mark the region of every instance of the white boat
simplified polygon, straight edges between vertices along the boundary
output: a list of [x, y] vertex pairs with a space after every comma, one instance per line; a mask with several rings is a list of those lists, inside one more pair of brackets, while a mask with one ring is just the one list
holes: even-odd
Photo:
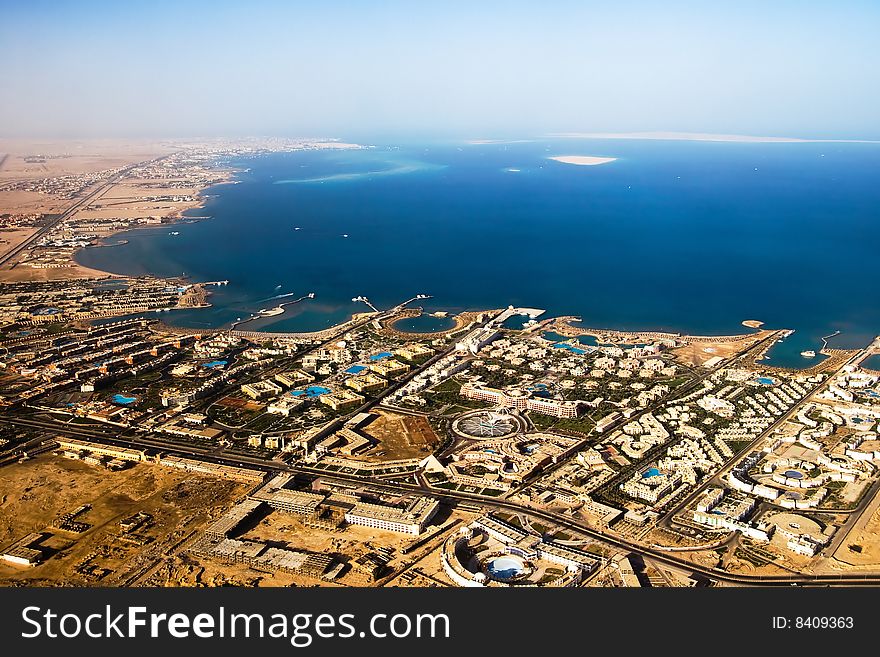
[[804, 350], [806, 351], [802, 351], [800, 355], [805, 358], [815, 358], [816, 356], [816, 352], [812, 350]]
[[169, 232], [169, 235], [175, 236], [179, 235], [179, 232], [177, 231], [171, 231], [173, 232]]

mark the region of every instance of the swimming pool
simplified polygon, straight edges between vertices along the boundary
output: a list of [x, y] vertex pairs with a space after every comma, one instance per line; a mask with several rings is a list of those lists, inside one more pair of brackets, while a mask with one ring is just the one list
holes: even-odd
[[320, 386], [310, 386], [303, 390], [294, 390], [289, 393], [294, 397], [305, 396], [308, 398], [314, 398], [319, 397], [322, 395], [330, 393], [330, 389]]
[[203, 364], [203, 367], [212, 369], [214, 368], [221, 367], [227, 365], [227, 360], [217, 360], [212, 362]]
[[796, 470], [788, 470], [783, 473], [785, 477], [798, 480], [803, 479], [803, 473]]
[[353, 374], [357, 374], [365, 370], [366, 368], [365, 366], [359, 365], [355, 365], [345, 370], [345, 373]]
[[114, 403], [124, 405], [128, 405], [133, 403], [137, 401], [137, 397], [129, 397], [119, 394], [115, 394], [112, 399]]
[[370, 356], [370, 360], [374, 361], [378, 361], [392, 356], [391, 352], [381, 352]]
[[757, 383], [761, 384], [762, 385], [774, 385], [775, 383], [774, 379], [767, 377], [759, 377], [755, 379]]
[[487, 565], [487, 570], [492, 577], [499, 580], [505, 581], [513, 579], [523, 574], [526, 570], [526, 566], [519, 558], [511, 556], [500, 556], [491, 560]]
[[553, 345], [553, 348], [560, 349], [565, 349], [573, 353], [578, 354], [583, 354], [587, 352], [582, 349], [578, 348], [566, 343], [557, 343]]
[[656, 477], [661, 475], [659, 469], [652, 467], [643, 472], [641, 476], [644, 479]]

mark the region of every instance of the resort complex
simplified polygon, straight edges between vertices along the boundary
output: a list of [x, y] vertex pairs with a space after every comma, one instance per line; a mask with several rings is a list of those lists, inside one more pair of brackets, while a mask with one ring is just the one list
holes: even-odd
[[[82, 247], [113, 248], [115, 231], [145, 227], [173, 243], [190, 217], [182, 212], [202, 209], [206, 186], [238, 182], [244, 171], [219, 162], [277, 152], [364, 150], [352, 144], [318, 140], [247, 141], [169, 146], [78, 175], [33, 176], [24, 155], [7, 163], [29, 175], [0, 177], [0, 200], [13, 196], [32, 209], [2, 215], [11, 240], [0, 260], [0, 495], [0, 584], [221, 585], [503, 587], [703, 586], [871, 582], [880, 570], [880, 436], [880, 340], [853, 350], [832, 347], [830, 334], [787, 367], [775, 356], [793, 339], [791, 330], [750, 320], [728, 335], [692, 335], [666, 330], [615, 330], [531, 307], [430, 310], [435, 301], [423, 291], [385, 305], [354, 295], [351, 312], [314, 330], [284, 330], [287, 322], [334, 305], [315, 293], [276, 290], [250, 307], [235, 278], [122, 276], [84, 269], [73, 257]], [[358, 263], [374, 256], [356, 249]]]

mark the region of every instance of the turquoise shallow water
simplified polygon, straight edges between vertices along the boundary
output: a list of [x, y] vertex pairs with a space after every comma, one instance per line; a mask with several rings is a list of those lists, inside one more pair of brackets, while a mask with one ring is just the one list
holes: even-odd
[[[744, 319], [762, 319], [768, 327], [791, 327], [797, 332], [770, 352], [774, 364], [807, 365], [799, 351], [821, 348], [821, 337], [841, 329], [831, 346], [865, 345], [880, 331], [877, 274], [880, 147], [872, 144], [760, 144], [594, 140], [481, 145], [437, 144], [342, 152], [309, 152], [261, 155], [234, 163], [249, 170], [239, 175], [240, 184], [212, 188], [206, 207], [193, 213], [211, 219], [179, 225], [173, 237], [166, 228], [128, 232], [126, 245], [83, 250], [77, 258], [82, 264], [123, 274], [189, 275], [193, 280], [230, 279], [229, 287], [215, 288], [210, 310], [164, 312], [162, 320], [193, 327], [219, 327], [271, 305], [276, 294], [316, 292], [316, 298], [286, 307], [284, 315], [260, 320], [260, 331], [312, 330], [330, 326], [367, 307], [350, 299], [365, 294], [378, 307], [388, 307], [422, 292], [433, 295], [425, 309], [457, 310], [522, 305], [583, 317], [585, 325], [623, 329], [653, 329], [705, 334], [739, 333]], [[545, 158], [566, 153], [619, 157], [613, 163], [586, 167], [562, 164]], [[419, 318], [412, 329], [444, 324], [441, 319]]]

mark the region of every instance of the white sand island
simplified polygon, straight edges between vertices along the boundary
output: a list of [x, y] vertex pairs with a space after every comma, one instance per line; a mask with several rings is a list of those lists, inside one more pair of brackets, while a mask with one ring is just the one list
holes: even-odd
[[567, 155], [563, 156], [559, 156], [549, 157], [548, 159], [567, 164], [570, 164], [582, 166], [590, 166], [599, 165], [615, 161], [618, 158], [590, 156]]

